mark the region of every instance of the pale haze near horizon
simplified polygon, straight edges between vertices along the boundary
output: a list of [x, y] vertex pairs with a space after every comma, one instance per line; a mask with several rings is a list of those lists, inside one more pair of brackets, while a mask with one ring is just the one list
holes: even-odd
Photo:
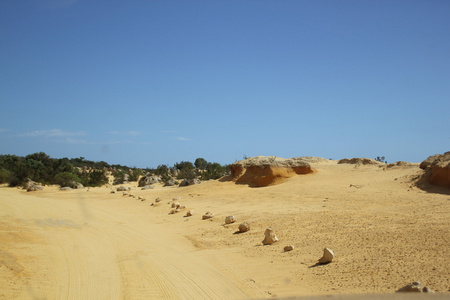
[[201, 157], [209, 161], [229, 164], [246, 156], [269, 155], [282, 157], [315, 156], [334, 159], [385, 156], [388, 162], [402, 161], [419, 162], [431, 155], [450, 151], [450, 1], [90, 1], [89, 0], [0, 1], [0, 95], [1, 103], [0, 136], [0, 154], [24, 155], [42, 151], [53, 157], [84, 157], [89, 160], [143, 167], [153, 167]]

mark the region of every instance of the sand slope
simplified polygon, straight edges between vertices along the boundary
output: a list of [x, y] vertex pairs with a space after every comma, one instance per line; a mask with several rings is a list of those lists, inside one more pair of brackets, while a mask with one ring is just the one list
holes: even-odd
[[[377, 166], [338, 165], [334, 160], [312, 164], [318, 173], [295, 176], [282, 184], [260, 188], [254, 188], [229, 182], [211, 181], [183, 188], [160, 188], [142, 191], [134, 186], [133, 194], [145, 196], [146, 201], [109, 193], [110, 189], [100, 188], [62, 192], [49, 186], [43, 191], [30, 193], [4, 187], [0, 191], [0, 299], [237, 299], [335, 294], [391, 293], [411, 281], [418, 280], [440, 293], [449, 293], [450, 285], [450, 196], [446, 189], [434, 189], [432, 193], [415, 188], [410, 182], [422, 171], [418, 166], [385, 169]], [[173, 197], [180, 197], [179, 202], [194, 210], [194, 217], [183, 217], [185, 212], [169, 215], [169, 203]], [[335, 262], [322, 266], [315, 265], [324, 247], [332, 248], [337, 256]], [[280, 241], [270, 246], [262, 246], [263, 233], [268, 226], [272, 226]], [[235, 234], [240, 221], [250, 222], [252, 230], [242, 234]], [[238, 223], [223, 225], [226, 215], [236, 215]], [[207, 211], [214, 213], [214, 219], [201, 220], [201, 215]], [[154, 207], [149, 205], [157, 196], [163, 199], [160, 206]], [[283, 247], [290, 244], [296, 246], [292, 252], [283, 252]]]

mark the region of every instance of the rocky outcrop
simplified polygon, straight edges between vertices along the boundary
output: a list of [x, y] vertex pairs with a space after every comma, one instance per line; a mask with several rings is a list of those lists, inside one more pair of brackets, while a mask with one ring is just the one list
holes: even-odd
[[348, 164], [367, 165], [376, 165], [385, 164], [383, 163], [373, 159], [367, 158], [353, 158], [349, 159], [345, 158], [338, 161], [338, 164]]
[[28, 192], [43, 190], [44, 190], [44, 187], [40, 185], [36, 182], [35, 182], [30, 179], [26, 179], [26, 181], [24, 187], [27, 191]]
[[174, 186], [178, 184], [178, 180], [177, 182], [176, 180], [172, 178], [164, 182], [164, 186]]
[[424, 169], [425, 172], [422, 178], [426, 181], [430, 183], [435, 185], [442, 186], [450, 188], [450, 151], [443, 154], [439, 154], [435, 155], [429, 157], [420, 164], [420, 168]]
[[161, 178], [160, 177], [156, 175], [146, 174], [147, 175], [143, 176], [140, 178], [138, 183], [138, 187], [142, 187], [157, 183], [161, 182]]
[[201, 183], [201, 180], [197, 178], [192, 178], [194, 179], [184, 179], [179, 185], [180, 187], [192, 185]]
[[309, 164], [300, 158], [296, 158], [286, 159], [273, 156], [257, 156], [236, 162], [230, 165], [231, 176], [236, 183], [242, 183], [257, 187], [262, 187], [281, 183], [289, 178], [298, 174], [306, 174], [314, 172]]

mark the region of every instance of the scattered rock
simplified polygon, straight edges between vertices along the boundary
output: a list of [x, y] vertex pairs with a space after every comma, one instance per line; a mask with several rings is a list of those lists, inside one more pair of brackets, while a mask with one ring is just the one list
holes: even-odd
[[71, 187], [61, 187], [60, 190], [62, 191], [73, 190]]
[[273, 231], [272, 227], [268, 227], [265, 232], [265, 237], [263, 241], [261, 242], [265, 245], [271, 245], [279, 240]]
[[27, 192], [37, 191], [44, 190], [44, 187], [40, 185], [36, 184], [36, 185], [29, 186], [27, 189]]
[[173, 202], [171, 205], [172, 208], [177, 208], [181, 205], [177, 202]]
[[145, 201], [146, 199], [142, 196], [138, 196], [138, 200]]
[[121, 195], [126, 196], [129, 194], [127, 192], [122, 192], [124, 193]]
[[197, 178], [192, 178], [194, 179], [184, 179], [179, 185], [179, 187], [188, 186], [196, 184], [200, 184], [201, 182], [201, 180]]
[[193, 210], [189, 210], [188, 212], [187, 210], [186, 217], [188, 217], [192, 216], [194, 211]]
[[155, 187], [151, 185], [147, 185], [141, 188], [141, 190], [143, 190], [154, 189]]
[[178, 181], [172, 178], [173, 179], [170, 179], [164, 182], [164, 186], [175, 186], [179, 184]]
[[423, 286], [419, 281], [415, 281], [415, 282], [410, 283], [396, 291], [397, 292], [405, 292], [424, 293], [435, 293], [433, 290], [427, 287], [423, 287]]
[[409, 167], [413, 166], [413, 164], [408, 162], [402, 161], [398, 161], [387, 165], [387, 168], [394, 168], [399, 167], [397, 168], [404, 167]]
[[313, 172], [309, 164], [300, 158], [296, 158], [286, 159], [273, 156], [257, 156], [236, 162], [230, 165], [231, 176], [236, 183], [243, 183], [257, 187], [262, 187], [281, 183], [293, 176], [299, 174], [307, 174]]
[[321, 264], [326, 264], [331, 263], [334, 258], [334, 253], [331, 249], [327, 248], [324, 248], [324, 253], [322, 257], [322, 258], [319, 259], [318, 263]]
[[162, 201], [162, 199], [158, 197], [158, 198], [155, 199], [155, 202], [158, 203]]
[[175, 197], [171, 200], [176, 201], [180, 200], [180, 197]]
[[117, 192], [113, 190], [111, 190], [111, 191], [109, 192], [113, 194]]
[[229, 224], [234, 223], [238, 220], [237, 219], [235, 216], [227, 216], [225, 219], [225, 224]]
[[122, 186], [119, 187], [118, 186], [116, 190], [119, 191], [126, 191], [130, 190], [126, 187]]
[[240, 224], [238, 230], [239, 228], [239, 232], [246, 232], [250, 230], [250, 224], [246, 222]]
[[397, 292], [416, 292], [421, 293], [423, 288], [421, 283], [419, 281], [415, 281], [415, 282], [410, 283], [396, 291]]
[[210, 212], [209, 211], [205, 213], [202, 217], [203, 220], [209, 219], [214, 217], [214, 215]]
[[284, 251], [289, 252], [287, 251], [291, 251], [295, 248], [294, 247], [293, 245], [289, 245], [284, 247]]

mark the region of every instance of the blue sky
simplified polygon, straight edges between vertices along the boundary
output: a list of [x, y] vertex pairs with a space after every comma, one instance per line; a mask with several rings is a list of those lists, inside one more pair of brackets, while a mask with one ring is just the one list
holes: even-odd
[[184, 1], [20, 0], [0, 0], [0, 154], [24, 155], [42, 151], [53, 157], [84, 157], [90, 160], [144, 167], [150, 167], [203, 157], [208, 161], [229, 164], [246, 156], [271, 155], [283, 157], [316, 156], [334, 159], [385, 156], [389, 163], [400, 160], [420, 162], [430, 155], [450, 151], [450, 1], [303, 1], [299, 0], [269, 1]]

